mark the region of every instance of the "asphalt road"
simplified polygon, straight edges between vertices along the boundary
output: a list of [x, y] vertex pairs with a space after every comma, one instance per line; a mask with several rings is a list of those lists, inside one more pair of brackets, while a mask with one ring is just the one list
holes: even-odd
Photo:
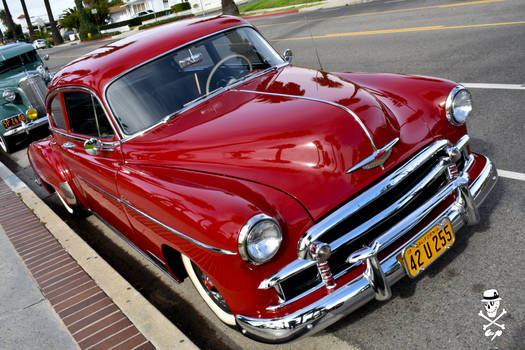
[[[482, 208], [480, 224], [466, 228], [457, 233], [455, 245], [420, 277], [413, 280], [405, 278], [393, 287], [393, 299], [386, 302], [372, 302], [319, 334], [287, 345], [270, 347], [314, 349], [322, 347], [372, 349], [445, 349], [525, 349], [525, 277], [525, 241], [523, 236], [525, 224], [525, 121], [525, 2], [521, 0], [489, 0], [479, 1], [441, 0], [390, 0], [282, 16], [261, 18], [251, 20], [280, 52], [289, 47], [294, 51], [294, 64], [319, 68], [329, 71], [359, 71], [403, 73], [442, 77], [467, 84], [482, 83], [485, 88], [471, 88], [476, 109], [469, 123], [472, 149], [490, 157], [503, 175]], [[67, 221], [119, 271], [202, 348], [224, 349], [231, 348], [270, 348], [247, 339], [220, 323], [201, 302], [188, 281], [178, 286], [157, 272], [137, 254], [129, 249], [94, 217], [87, 220]], [[492, 341], [484, 335], [483, 325], [488, 323], [477, 314], [483, 307], [481, 301], [482, 291], [496, 288], [502, 297], [501, 308], [508, 312], [499, 320], [506, 325], [503, 334]], [[51, 55], [49, 66], [54, 69], [102, 44], [102, 42], [44, 50]], [[32, 175], [25, 158], [25, 151], [21, 149], [9, 158], [1, 156], [2, 160], [29, 183]], [[45, 200], [66, 217], [53, 196]]]

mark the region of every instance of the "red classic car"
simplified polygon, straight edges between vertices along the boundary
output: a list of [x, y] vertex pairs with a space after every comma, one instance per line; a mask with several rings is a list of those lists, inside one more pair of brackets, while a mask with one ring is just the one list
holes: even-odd
[[454, 82], [428, 77], [389, 74], [331, 73], [290, 65], [290, 51], [281, 58], [252, 25], [239, 18], [219, 16], [177, 22], [104, 46], [66, 65], [52, 80], [46, 100], [52, 136], [29, 146], [29, 159], [39, 181], [49, 192], [56, 192], [70, 213], [88, 209], [100, 217], [159, 267], [181, 282], [188, 275], [203, 299], [224, 323], [237, 326], [245, 335], [266, 342], [282, 342], [319, 331], [374, 298], [386, 301], [391, 295], [391, 286], [404, 276], [416, 277], [452, 245], [461, 227], [479, 222], [478, 208], [498, 179], [492, 161], [471, 151], [465, 122], [472, 109], [470, 92]]

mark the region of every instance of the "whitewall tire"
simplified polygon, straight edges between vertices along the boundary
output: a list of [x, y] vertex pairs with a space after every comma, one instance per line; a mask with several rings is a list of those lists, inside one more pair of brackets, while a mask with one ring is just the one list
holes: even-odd
[[215, 288], [212, 283], [208, 280], [206, 275], [187, 257], [181, 253], [182, 260], [189, 277], [198, 292], [205, 302], [221, 321], [228, 325], [232, 326], [236, 326], [235, 317], [231, 312], [220, 294]]

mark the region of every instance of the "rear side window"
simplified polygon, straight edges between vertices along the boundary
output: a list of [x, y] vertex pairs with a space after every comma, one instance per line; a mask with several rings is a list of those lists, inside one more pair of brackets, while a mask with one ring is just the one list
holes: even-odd
[[113, 130], [102, 107], [96, 98], [92, 95], [88, 93], [80, 91], [71, 91], [69, 92], [63, 92], [64, 100], [68, 114], [70, 125], [70, 131], [74, 133], [93, 137], [108, 138], [112, 138], [114, 134]]
[[59, 95], [57, 93], [53, 99], [50, 105], [52, 121], [53, 125], [58, 128], [61, 129], [65, 130], [66, 128], [64, 116], [62, 109], [62, 108]]

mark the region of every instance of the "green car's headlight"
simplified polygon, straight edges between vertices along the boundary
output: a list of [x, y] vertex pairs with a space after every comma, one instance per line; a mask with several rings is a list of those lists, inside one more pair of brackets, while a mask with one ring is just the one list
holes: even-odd
[[463, 125], [466, 121], [472, 111], [472, 98], [470, 92], [461, 86], [456, 86], [449, 94], [446, 101], [446, 114], [447, 118], [452, 125], [459, 126]]
[[2, 96], [5, 100], [9, 102], [13, 102], [16, 98], [16, 93], [12, 90], [6, 89], [2, 94]]
[[280, 227], [276, 220], [265, 214], [258, 214], [250, 219], [243, 227], [241, 230], [238, 241], [239, 252], [243, 260], [250, 262], [257, 265], [269, 261], [277, 252], [281, 244], [282, 238], [281, 228]]

